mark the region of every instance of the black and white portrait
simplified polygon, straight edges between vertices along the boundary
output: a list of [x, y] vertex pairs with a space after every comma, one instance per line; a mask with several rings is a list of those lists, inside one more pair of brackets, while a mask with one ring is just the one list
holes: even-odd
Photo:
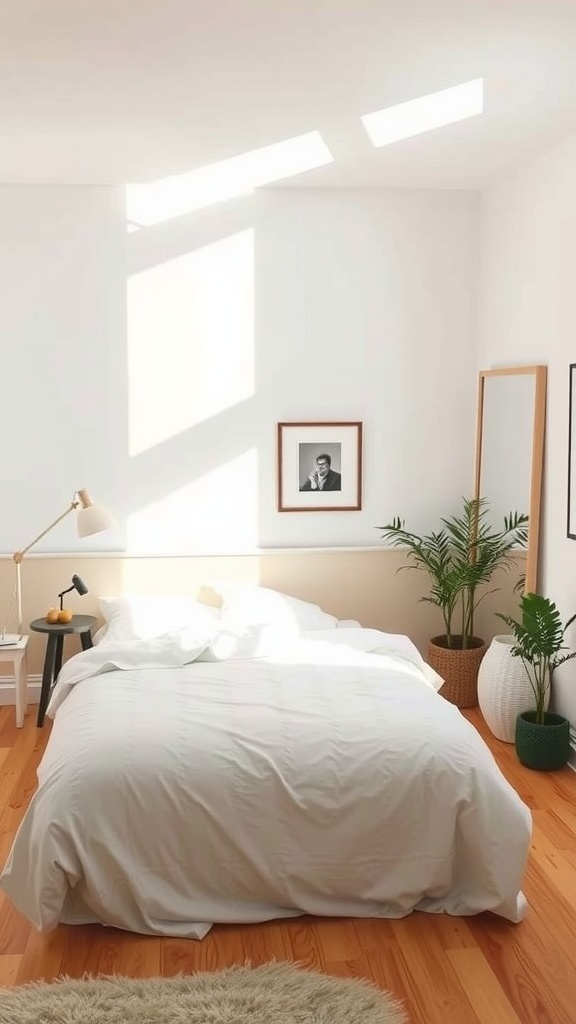
[[328, 512], [359, 511], [362, 505], [362, 423], [358, 421], [294, 421], [277, 423], [277, 486], [278, 512]]
[[341, 466], [341, 443], [333, 443], [320, 444], [304, 442], [299, 444], [299, 490], [316, 492], [327, 491], [341, 491], [342, 487]]

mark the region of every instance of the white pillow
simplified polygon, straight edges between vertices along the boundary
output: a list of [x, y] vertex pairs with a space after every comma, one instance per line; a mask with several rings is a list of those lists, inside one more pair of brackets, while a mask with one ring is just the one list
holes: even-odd
[[236, 627], [271, 627], [280, 634], [298, 635], [304, 631], [335, 628], [338, 623], [337, 618], [325, 612], [317, 605], [284, 594], [278, 591], [252, 584], [216, 580], [211, 582], [210, 586], [221, 598], [222, 621], [231, 623]]
[[167, 633], [185, 629], [201, 630], [212, 629], [219, 618], [219, 610], [187, 597], [129, 596], [121, 597], [99, 597], [99, 605], [106, 624], [93, 638], [94, 643], [113, 640], [152, 639]]

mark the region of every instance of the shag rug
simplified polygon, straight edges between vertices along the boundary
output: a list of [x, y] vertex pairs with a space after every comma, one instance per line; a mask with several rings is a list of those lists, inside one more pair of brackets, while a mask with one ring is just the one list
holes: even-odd
[[117, 976], [76, 980], [60, 979], [51, 983], [35, 982], [11, 989], [0, 990], [0, 1024], [406, 1024], [407, 1018], [396, 1000], [367, 982], [337, 978], [282, 963], [270, 963], [257, 968], [239, 967], [172, 978], [132, 979]]

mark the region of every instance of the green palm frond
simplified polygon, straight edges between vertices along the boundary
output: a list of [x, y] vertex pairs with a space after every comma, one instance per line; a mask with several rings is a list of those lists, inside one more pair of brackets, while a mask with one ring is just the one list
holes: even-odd
[[[400, 568], [417, 567], [425, 570], [430, 578], [430, 592], [426, 600], [441, 609], [449, 644], [453, 633], [462, 634], [464, 646], [473, 633], [475, 608], [486, 595], [485, 590], [497, 569], [506, 569], [515, 564], [515, 552], [518, 547], [526, 545], [528, 533], [528, 516], [514, 511], [504, 517], [502, 528], [495, 529], [489, 518], [490, 509], [486, 499], [464, 499], [460, 514], [441, 518], [441, 529], [421, 535], [406, 529], [405, 521], [396, 516], [388, 525], [377, 528], [382, 531], [381, 538], [391, 546], [406, 549], [409, 564]], [[452, 628], [456, 615], [460, 620], [457, 630]]]
[[504, 621], [513, 635], [515, 642], [511, 649], [512, 656], [520, 657], [525, 667], [536, 701], [537, 722], [543, 724], [546, 696], [550, 687], [552, 672], [562, 664], [576, 657], [576, 651], [570, 651], [565, 644], [565, 635], [567, 630], [576, 619], [576, 614], [572, 615], [563, 625], [558, 607], [548, 598], [535, 593], [523, 594], [520, 602], [521, 620], [516, 620], [511, 616], [497, 613], [498, 617]]
[[560, 664], [576, 656], [576, 651], [568, 654], [564, 653], [567, 649], [564, 642], [566, 630], [576, 619], [575, 613], [563, 626], [559, 610], [550, 599], [539, 594], [529, 593], [522, 596], [520, 603], [522, 617], [520, 622], [507, 615], [497, 614], [508, 626], [516, 642], [513, 652], [530, 662], [548, 661], [552, 670]]

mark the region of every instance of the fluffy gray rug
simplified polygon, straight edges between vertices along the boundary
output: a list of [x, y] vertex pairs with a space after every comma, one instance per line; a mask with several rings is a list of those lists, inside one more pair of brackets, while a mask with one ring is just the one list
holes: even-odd
[[406, 1024], [407, 1019], [396, 1000], [366, 982], [337, 978], [298, 968], [290, 964], [272, 963], [256, 968], [242, 967], [165, 979], [159, 978], [137, 980], [119, 977], [89, 978], [77, 981], [64, 979], [49, 983], [31, 983], [11, 989], [0, 990], [0, 1024]]

